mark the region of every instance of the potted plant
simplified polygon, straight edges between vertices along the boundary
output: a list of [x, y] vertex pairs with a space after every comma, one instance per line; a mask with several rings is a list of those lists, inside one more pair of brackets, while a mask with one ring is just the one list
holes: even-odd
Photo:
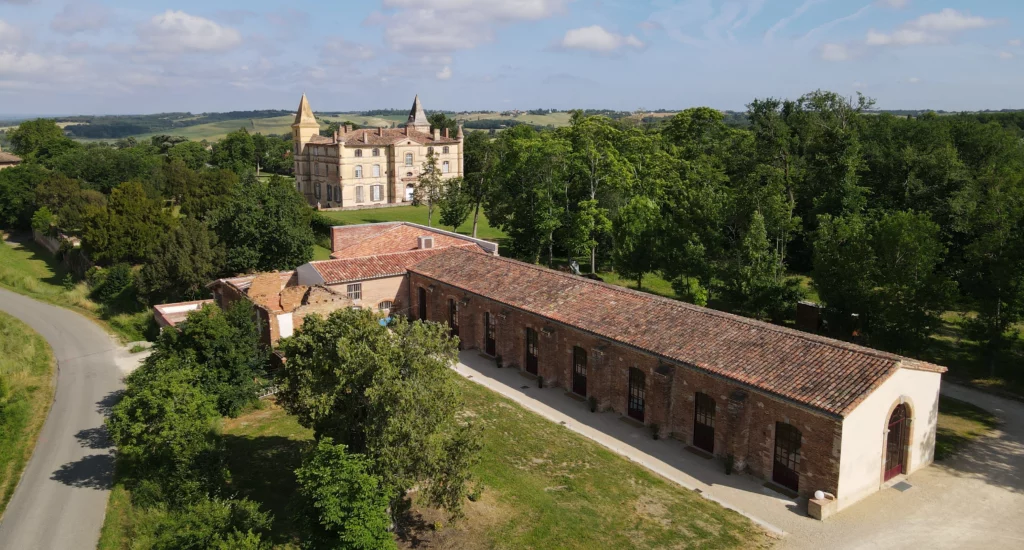
[[734, 455], [728, 454], [725, 458], [725, 471], [726, 475], [731, 475], [734, 467], [734, 461], [735, 463]]
[[650, 429], [654, 440], [658, 440], [659, 438], [659, 425], [656, 423], [651, 423], [649, 426]]
[[544, 386], [544, 380], [543, 376], [538, 376], [537, 379], [538, 388], [543, 388]]
[[496, 364], [498, 368], [503, 368], [503, 359], [501, 355], [500, 354], [495, 356], [495, 358]]
[[591, 413], [596, 412], [598, 404], [597, 398], [593, 396], [589, 396], [588, 398], [588, 402], [590, 409]]

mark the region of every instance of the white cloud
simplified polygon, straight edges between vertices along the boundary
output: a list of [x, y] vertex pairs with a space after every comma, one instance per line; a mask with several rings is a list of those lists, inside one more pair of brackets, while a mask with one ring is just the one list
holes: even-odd
[[105, 28], [109, 19], [109, 10], [103, 5], [90, 2], [66, 4], [62, 10], [55, 15], [50, 24], [51, 29], [57, 32], [68, 34]]
[[1014, 47], [1019, 47], [1023, 44], [1021, 39], [1012, 39], [1007, 42], [1009, 46]]
[[449, 80], [452, 76], [452, 71], [450, 66], [444, 66], [443, 69], [436, 74], [436, 78], [439, 80]]
[[821, 46], [820, 56], [822, 60], [838, 62], [841, 61], [846, 61], [852, 58], [851, 52], [849, 50], [846, 45], [834, 43], [827, 43]]
[[947, 42], [953, 34], [963, 31], [985, 28], [997, 24], [999, 20], [989, 19], [978, 16], [973, 16], [968, 13], [947, 8], [935, 13], [926, 14], [908, 22], [891, 33], [885, 33], [872, 29], [868, 31], [865, 41], [868, 46], [903, 46]]
[[1002, 59], [1007, 60], [1012, 59], [1015, 57], [1013, 53], [1006, 51], [999, 51], [998, 56]]
[[325, 42], [321, 49], [321, 64], [336, 66], [346, 66], [358, 61], [364, 61], [372, 59], [376, 56], [372, 48], [365, 45], [352, 42], [339, 38], [334, 38]]
[[786, 27], [790, 23], [798, 18], [815, 5], [825, 1], [823, 0], [805, 0], [801, 5], [796, 8], [793, 13], [788, 16], [781, 19], [765, 32], [764, 41], [769, 42], [773, 40], [775, 35]]
[[886, 7], [896, 9], [902, 9], [908, 6], [911, 0], [877, 0], [876, 4]]
[[384, 0], [383, 5], [388, 11], [384, 13], [376, 12], [367, 19], [366, 24], [383, 26], [386, 41], [393, 49], [418, 52], [428, 51], [439, 52], [451, 52], [461, 49], [471, 49], [482, 43], [493, 41], [495, 28], [499, 25], [527, 21], [541, 20], [562, 12], [571, 0]]
[[559, 45], [566, 49], [573, 49], [586, 50], [603, 53], [610, 53], [625, 47], [640, 49], [645, 44], [632, 34], [627, 36], [611, 32], [598, 25], [568, 30]]
[[0, 19], [0, 44], [13, 44], [19, 42], [22, 36], [21, 31], [16, 27]]
[[916, 84], [920, 82], [922, 80], [918, 77], [910, 77], [909, 79], [908, 77], [908, 82], [912, 84]]
[[145, 49], [169, 53], [194, 52], [213, 52], [229, 50], [239, 45], [242, 41], [240, 33], [234, 29], [220, 25], [210, 20], [180, 11], [167, 10], [167, 12], [157, 15], [138, 29], [139, 36], [146, 45]]

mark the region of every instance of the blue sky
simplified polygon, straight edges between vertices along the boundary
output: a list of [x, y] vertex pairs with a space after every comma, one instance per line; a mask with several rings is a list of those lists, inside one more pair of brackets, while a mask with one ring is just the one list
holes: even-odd
[[992, 109], [1024, 107], [1024, 2], [1015, 0], [421, 0], [248, 1], [0, 0], [0, 114], [69, 114], [227, 111], [269, 108], [293, 109], [304, 91], [317, 111], [407, 107], [418, 92], [428, 109], [594, 108], [631, 109], [682, 108], [701, 105], [740, 110], [754, 97], [794, 97], [820, 87], [851, 95], [858, 91], [876, 99], [878, 108]]

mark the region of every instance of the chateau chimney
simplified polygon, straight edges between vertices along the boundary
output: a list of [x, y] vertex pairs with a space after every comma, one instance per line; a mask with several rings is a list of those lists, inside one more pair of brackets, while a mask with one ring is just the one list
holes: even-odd
[[364, 130], [363, 133], [363, 141], [364, 143], [368, 143], [368, 131]]
[[345, 132], [348, 133], [353, 131], [353, 129], [351, 125], [346, 124], [345, 127]]
[[449, 133], [450, 133], [448, 128], [444, 128], [443, 131], [443, 137], [445, 138], [449, 138]]
[[439, 140], [441, 133], [440, 135], [441, 130], [437, 128], [433, 129], [433, 139], [435, 140]]
[[408, 136], [409, 134], [409, 127], [407, 126], [406, 125], [403, 129], [403, 131], [404, 135]]
[[337, 143], [339, 138], [339, 133], [337, 129], [334, 132], [333, 136], [334, 140], [334, 143]]
[[383, 129], [385, 128], [381, 127], [378, 127], [378, 136], [383, 136], [384, 134]]

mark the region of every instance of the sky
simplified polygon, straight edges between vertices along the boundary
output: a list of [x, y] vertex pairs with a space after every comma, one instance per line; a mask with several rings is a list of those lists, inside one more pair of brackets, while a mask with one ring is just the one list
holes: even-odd
[[335, 0], [331, 1], [117, 0], [0, 0], [0, 115], [126, 114], [189, 111], [194, 113], [260, 109], [295, 109], [303, 92], [317, 111], [353, 111], [380, 108], [408, 108], [417, 92], [428, 110], [495, 110], [543, 108], [674, 109], [701, 106], [741, 111], [753, 98], [794, 97], [820, 88], [851, 96], [859, 92], [877, 100], [876, 108], [967, 110], [1024, 108], [1024, 0]]

